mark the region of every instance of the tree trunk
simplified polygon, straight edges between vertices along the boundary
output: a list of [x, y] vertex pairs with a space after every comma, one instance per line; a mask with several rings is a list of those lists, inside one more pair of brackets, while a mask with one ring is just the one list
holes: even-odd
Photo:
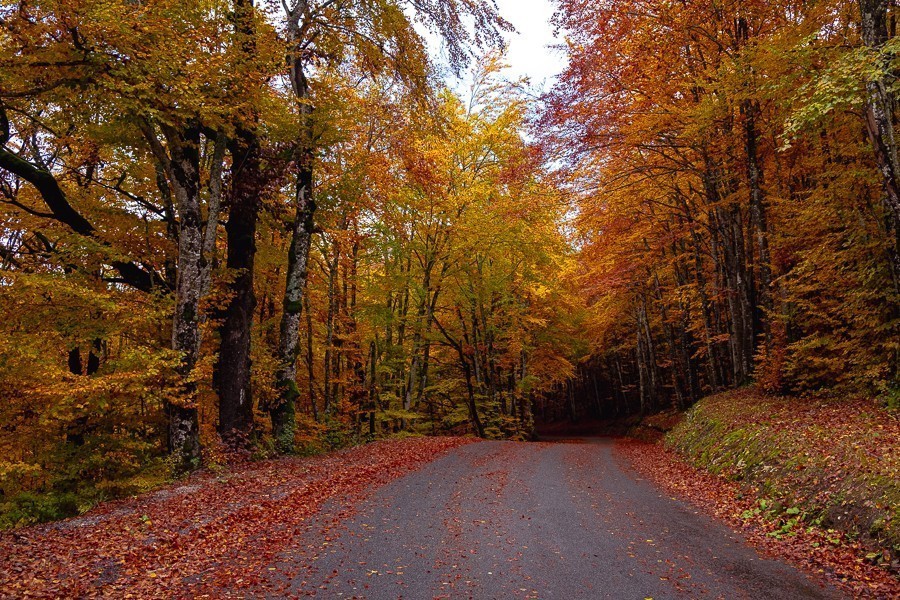
[[485, 438], [485, 431], [478, 412], [475, 395], [475, 392], [472, 380], [472, 371], [469, 362], [460, 345], [457, 349], [462, 367], [466, 385], [468, 400], [468, 407], [470, 416], [470, 420], [478, 437]]
[[[893, 259], [895, 271], [900, 272], [900, 164], [898, 160], [897, 147], [893, 125], [895, 101], [891, 92], [894, 82], [890, 70], [890, 56], [878, 56], [879, 77], [866, 82], [867, 98], [866, 126], [873, 148], [877, 165], [882, 178], [886, 203], [895, 234], [896, 241]], [[861, 32], [864, 44], [875, 53], [882, 53], [885, 43], [889, 40], [888, 23], [888, 10], [892, 3], [890, 0], [860, 0], [861, 24]]]
[[649, 348], [644, 326], [645, 312], [643, 304], [636, 310], [636, 359], [639, 377], [640, 405], [640, 415], [645, 416], [650, 414], [655, 403], [655, 387], [652, 372], [652, 354]]
[[416, 321], [412, 344], [412, 354], [410, 368], [406, 383], [404, 394], [404, 409], [408, 411], [415, 407], [423, 398], [430, 358], [430, 336], [435, 308], [440, 292], [441, 282], [447, 268], [446, 264], [441, 271], [437, 283], [434, 287], [433, 277], [436, 260], [434, 256], [430, 256], [423, 265], [424, 272], [423, 276], [422, 293], [417, 311]]
[[337, 281], [340, 256], [340, 249], [338, 241], [334, 240], [332, 246], [332, 259], [327, 262], [328, 274], [328, 294], [327, 298], [328, 306], [326, 320], [326, 332], [324, 362], [324, 378], [323, 382], [324, 396], [324, 411], [327, 415], [331, 413], [332, 407], [332, 387], [336, 384], [332, 383], [334, 369], [333, 364], [335, 360], [335, 329], [337, 294]]
[[768, 349], [770, 340], [770, 329], [769, 324], [772, 307], [771, 284], [771, 262], [769, 250], [765, 196], [762, 188], [763, 172], [758, 152], [758, 137], [756, 121], [760, 111], [758, 101], [744, 101], [743, 109], [745, 120], [745, 137], [747, 160], [747, 174], [750, 191], [750, 215], [756, 239], [757, 265], [759, 276], [755, 316], [757, 323], [754, 330], [763, 332], [763, 347]]
[[[199, 358], [201, 341], [200, 324], [200, 302], [208, 287], [203, 278], [210, 276], [204, 249], [204, 235], [200, 193], [200, 128], [195, 124], [180, 128], [160, 124], [168, 146], [167, 150], [161, 144], [151, 123], [144, 121], [141, 125], [142, 131], [159, 165], [165, 174], [175, 198], [178, 217], [178, 249], [176, 289], [176, 304], [172, 328], [172, 348], [182, 356], [178, 371], [183, 380], [181, 398], [177, 401], [167, 401], [164, 407], [168, 420], [167, 445], [175, 459], [177, 471], [187, 471], [199, 466], [201, 455], [198, 412], [196, 405], [196, 384], [189, 379]], [[220, 161], [211, 174], [212, 179], [221, 175], [221, 152], [215, 152]], [[217, 218], [217, 208], [212, 211], [211, 218]], [[211, 178], [211, 185], [216, 185]]]
[[204, 291], [202, 281], [203, 265], [203, 224], [199, 194], [199, 155], [200, 134], [198, 129], [186, 129], [178, 141], [176, 133], [165, 128], [171, 154], [170, 169], [179, 217], [179, 245], [176, 290], [176, 307], [173, 321], [172, 348], [182, 354], [179, 374], [184, 378], [183, 397], [177, 402], [167, 402], [166, 411], [169, 419], [168, 448], [176, 458], [179, 470], [188, 470], [199, 466], [200, 454], [198, 413], [195, 399], [196, 385], [189, 380], [200, 354], [199, 304]]
[[295, 423], [295, 403], [300, 394], [296, 380], [296, 363], [299, 352], [299, 327], [308, 272], [308, 260], [313, 230], [313, 217], [314, 213], [312, 151], [303, 151], [298, 179], [296, 197], [296, 213], [288, 259], [287, 279], [283, 303], [278, 351], [279, 369], [276, 376], [279, 398], [270, 411], [274, 436], [280, 452], [292, 452]]
[[[308, 79], [305, 74], [300, 47], [295, 47], [288, 60], [293, 91], [296, 99], [303, 128], [298, 160], [298, 175], [296, 199], [296, 211], [289, 254], [278, 351], [279, 369], [276, 375], [276, 386], [279, 391], [278, 400], [270, 411], [274, 436], [281, 452], [293, 451], [293, 440], [295, 425], [295, 402], [299, 395], [296, 379], [296, 364], [299, 346], [299, 326], [308, 274], [308, 261], [314, 227], [314, 216], [316, 208], [314, 197], [314, 155], [312, 109]], [[308, 4], [304, 1], [298, 3], [286, 16], [290, 40], [296, 46], [301, 43], [300, 20], [307, 17]]]
[[319, 422], [319, 417], [315, 386], [314, 367], [313, 338], [313, 326], [309, 298], [308, 294], [304, 294], [303, 299], [304, 308], [306, 315], [306, 361], [308, 381], [308, 388], [309, 398], [312, 414], [315, 421]]
[[377, 402], [378, 398], [377, 344], [374, 340], [370, 342], [369, 360], [368, 389], [368, 409], [369, 435], [374, 437], [375, 433], [376, 413], [378, 406]]
[[[428, 306], [425, 321], [425, 331], [423, 353], [422, 370], [415, 402], [418, 403], [424, 398], [425, 390], [428, 384], [428, 379], [430, 364], [431, 340], [431, 334], [437, 302], [441, 292], [440, 282], [432, 295]], [[447, 265], [445, 263], [441, 276], [441, 281], [447, 269]]]
[[249, 442], [253, 427], [253, 405], [251, 387], [251, 334], [256, 301], [253, 284], [256, 247], [256, 233], [260, 193], [264, 186], [261, 174], [260, 147], [254, 133], [243, 128], [229, 144], [232, 160], [232, 189], [229, 216], [225, 229], [228, 243], [226, 266], [234, 277], [229, 288], [231, 298], [225, 309], [220, 330], [221, 346], [214, 379], [219, 396], [219, 433], [227, 444], [238, 447], [246, 446]]
[[[266, 181], [262, 172], [261, 147], [257, 134], [258, 116], [252, 112], [237, 126], [233, 139], [227, 144], [232, 157], [232, 184], [229, 216], [226, 226], [227, 248], [226, 267], [234, 277], [229, 288], [231, 296], [222, 316], [219, 358], [214, 370], [214, 383], [219, 395], [219, 433], [225, 443], [234, 447], [248, 447], [253, 431], [253, 403], [251, 385], [251, 345], [253, 318], [256, 305], [253, 281], [256, 249], [256, 233], [261, 196], [266, 188]], [[233, 18], [235, 30], [242, 36], [241, 51], [248, 58], [256, 55], [255, 9], [252, 0], [234, 0]]]

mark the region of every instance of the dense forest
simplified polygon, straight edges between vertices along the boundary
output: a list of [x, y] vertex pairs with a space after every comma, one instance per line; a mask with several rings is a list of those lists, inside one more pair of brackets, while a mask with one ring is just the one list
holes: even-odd
[[[282, 3], [241, 0], [1, 0], [0, 5], [0, 312], [0, 500], [5, 526], [69, 514], [97, 500], [145, 490], [170, 476], [239, 456], [310, 453], [387, 436], [447, 433], [528, 440], [538, 419], [619, 416], [688, 407], [703, 396], [753, 382], [780, 395], [828, 391], [876, 396], [897, 404], [900, 327], [900, 167], [895, 136], [897, 48], [895, 9], [887, 0], [558, 1], [555, 25], [564, 37], [567, 67], [546, 93], [504, 75], [503, 37], [512, 29], [491, 0], [286, 0]], [[442, 61], [428, 53], [439, 42]]]
[[569, 67], [548, 97], [540, 122], [547, 150], [562, 168], [564, 184], [577, 199], [574, 232], [580, 296], [589, 308], [584, 330], [591, 350], [549, 408], [557, 416], [645, 414], [673, 406], [682, 409], [710, 393], [755, 382], [769, 392], [796, 394], [827, 391], [876, 395], [896, 406], [900, 316], [900, 171], [895, 134], [897, 85], [896, 10], [889, 1], [723, 1], [689, 2], [562, 2], [555, 23], [567, 33]]

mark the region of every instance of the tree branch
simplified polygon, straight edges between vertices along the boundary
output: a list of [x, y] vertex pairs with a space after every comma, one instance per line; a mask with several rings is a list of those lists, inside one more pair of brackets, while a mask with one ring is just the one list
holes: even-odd
[[[32, 164], [8, 149], [6, 145], [11, 136], [9, 120], [4, 106], [0, 103], [0, 167], [32, 184], [38, 191], [51, 213], [50, 217], [66, 225], [77, 234], [96, 240], [105, 247], [110, 248], [109, 243], [101, 239], [92, 224], [71, 205], [56, 179], [51, 173]], [[147, 292], [160, 287], [167, 287], [163, 279], [155, 273], [133, 262], [117, 260], [110, 263], [117, 270], [125, 281], [134, 288]]]

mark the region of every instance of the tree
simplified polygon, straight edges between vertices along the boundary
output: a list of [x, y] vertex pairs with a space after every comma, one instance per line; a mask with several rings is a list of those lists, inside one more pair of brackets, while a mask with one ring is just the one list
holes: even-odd
[[895, 269], [900, 274], [900, 186], [900, 170], [894, 129], [895, 97], [894, 99], [891, 48], [887, 47], [890, 39], [888, 27], [890, 2], [886, 0], [859, 0], [862, 42], [873, 54], [874, 74], [866, 83], [867, 98], [866, 127], [875, 155], [876, 162], [883, 181], [885, 201], [890, 212], [893, 229], [897, 238], [897, 246], [894, 253]]
[[[363, 76], [376, 77], [389, 73], [410, 85], [418, 97], [429, 93], [426, 83], [430, 68], [424, 42], [404, 10], [406, 4], [392, 0], [338, 3], [297, 0], [292, 3], [283, 2], [286, 34], [290, 50], [288, 57], [289, 80], [301, 122], [300, 139], [295, 150], [297, 170], [296, 191], [296, 211], [293, 221], [278, 351], [281, 366], [276, 376], [280, 396], [270, 409], [274, 430], [283, 450], [290, 451], [293, 445], [294, 405], [299, 393], [296, 381], [296, 365], [303, 291], [306, 285], [311, 239], [315, 229], [314, 170], [317, 136], [310, 79], [315, 72], [333, 70], [345, 62], [352, 64]], [[458, 71], [467, 60], [467, 43], [500, 43], [499, 31], [510, 28], [498, 15], [491, 2], [462, 2], [455, 0], [443, 3], [413, 2], [408, 4], [418, 19], [442, 38], [448, 48], [452, 66]], [[463, 24], [468, 17], [474, 26], [471, 31]]]
[[[857, 15], [838, 3], [705, 2], [677, 4], [649, 1], [635, 5], [562, 3], [556, 22], [570, 36], [570, 62], [559, 86], [547, 96], [541, 132], [546, 152], [579, 199], [577, 226], [585, 272], [585, 292], [593, 306], [596, 355], [578, 377], [574, 396], [595, 397], [595, 380], [607, 391], [607, 406], [632, 406], [646, 412], [671, 404], [683, 409], [705, 392], [756, 381], [779, 392], [837, 385], [868, 385], [884, 391], [896, 383], [896, 355], [890, 350], [897, 296], [892, 207], [873, 207], [873, 174], [888, 175], [892, 125], [878, 122], [877, 114], [892, 102], [885, 93], [890, 54], [883, 3], [862, 3], [869, 33], [860, 40], [870, 50], [841, 46], [837, 39], [854, 39]], [[866, 159], [853, 132], [863, 123], [849, 109], [865, 105], [876, 156]], [[874, 379], [856, 378], [837, 367], [848, 362], [867, 365]]]

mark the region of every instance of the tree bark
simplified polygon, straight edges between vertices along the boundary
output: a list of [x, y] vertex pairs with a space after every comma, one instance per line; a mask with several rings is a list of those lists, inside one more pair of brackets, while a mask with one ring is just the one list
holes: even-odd
[[300, 394], [296, 378], [296, 364], [299, 351], [299, 327], [308, 272], [308, 259], [314, 227], [313, 220], [314, 213], [312, 151], [304, 151], [298, 177], [296, 199], [296, 212], [288, 260], [287, 278], [282, 311], [278, 352], [279, 368], [276, 377], [279, 394], [278, 402], [270, 409], [274, 436], [280, 452], [292, 452], [295, 423], [295, 403]]
[[220, 351], [214, 374], [215, 385], [219, 396], [219, 433], [225, 443], [235, 447], [244, 447], [249, 443], [253, 428], [253, 403], [251, 387], [251, 339], [253, 319], [256, 303], [253, 282], [256, 248], [256, 234], [259, 206], [259, 197], [264, 185], [261, 169], [260, 147], [254, 132], [242, 127], [228, 144], [232, 158], [232, 185], [228, 220], [225, 227], [227, 240], [226, 268], [234, 275], [229, 288], [231, 296], [222, 316], [220, 331]]
[[315, 386], [313, 340], [314, 342], [312, 317], [309, 298], [308, 294], [304, 294], [303, 299], [304, 309], [306, 313], [306, 361], [308, 381], [308, 386], [309, 400], [313, 417], [316, 422], [319, 422], [319, 417]]
[[877, 165], [881, 176], [885, 194], [884, 198], [894, 230], [896, 239], [893, 257], [895, 272], [900, 272], [900, 164], [893, 125], [895, 102], [891, 89], [894, 83], [889, 67], [890, 57], [881, 55], [885, 44], [889, 40], [888, 21], [888, 10], [892, 3], [890, 0], [860, 0], [861, 32], [864, 45], [879, 55], [877, 59], [880, 76], [866, 83], [867, 96], [866, 127], [874, 152]]
[[196, 385], [190, 378], [200, 354], [199, 304], [204, 291], [202, 276], [204, 267], [202, 239], [203, 222], [200, 198], [200, 133], [197, 127], [187, 127], [180, 131], [164, 127], [170, 153], [169, 170], [179, 217], [178, 256], [176, 290], [176, 302], [172, 333], [172, 348], [182, 354], [179, 372], [183, 380], [183, 396], [178, 402], [166, 402], [166, 412], [168, 416], [168, 445], [181, 471], [189, 470], [200, 465], [199, 421], [196, 400]]
[[314, 197], [314, 154], [312, 108], [308, 78], [305, 73], [300, 45], [302, 41], [302, 22], [308, 18], [308, 2], [300, 0], [286, 14], [288, 36], [295, 47], [288, 59], [292, 89], [297, 100], [301, 122], [303, 128], [297, 162], [298, 170], [296, 200], [296, 210], [289, 253], [278, 350], [279, 369], [276, 375], [276, 385], [280, 395], [270, 411], [274, 435], [280, 452], [293, 452], [293, 439], [295, 426], [296, 399], [300, 396], [296, 378], [296, 363], [299, 352], [299, 326], [308, 274], [308, 261], [314, 227], [314, 216], [316, 208]]
[[470, 416], [470, 420], [475, 430], [476, 434], [479, 438], [485, 438], [485, 431], [478, 412], [474, 387], [472, 381], [472, 371], [468, 360], [464, 353], [460, 344], [457, 349], [463, 371], [467, 391], [468, 403], [467, 403]]
[[333, 377], [335, 357], [335, 330], [337, 294], [336, 290], [340, 255], [340, 248], [338, 240], [334, 240], [332, 246], [332, 258], [327, 262], [328, 276], [327, 299], [328, 305], [326, 317], [326, 329], [323, 384], [324, 396], [324, 404], [323, 409], [326, 415], [330, 414], [332, 409]]
[[[219, 357], [214, 369], [214, 383], [219, 395], [219, 433], [225, 443], [234, 447], [247, 447], [253, 432], [253, 402], [251, 386], [251, 344], [253, 319], [256, 303], [253, 283], [256, 248], [256, 233], [261, 196], [264, 192], [266, 180], [262, 172], [261, 146], [258, 137], [258, 116], [252, 112], [238, 126], [227, 146], [232, 158], [232, 181], [228, 221], [225, 226], [227, 242], [226, 267], [234, 277], [229, 287], [230, 299], [222, 314]], [[241, 52], [248, 58], [257, 53], [255, 41], [255, 9], [252, 0], [234, 0], [233, 18], [235, 31], [242, 37]]]
[[745, 101], [743, 108], [745, 123], [745, 138], [747, 161], [747, 175], [750, 191], [750, 215], [756, 240], [757, 266], [759, 277], [757, 285], [756, 318], [757, 324], [754, 329], [763, 333], [763, 348], [769, 349], [770, 341], [770, 332], [769, 321], [772, 309], [771, 282], [772, 278], [768, 236], [768, 228], [765, 196], [763, 188], [763, 171], [758, 150], [758, 136], [756, 120], [760, 112], [759, 104], [755, 101]]
[[176, 461], [178, 471], [186, 471], [199, 466], [201, 455], [199, 435], [199, 421], [196, 403], [196, 384], [190, 378], [200, 356], [201, 340], [201, 319], [200, 302], [208, 291], [211, 273], [210, 262], [214, 248], [219, 209], [225, 146], [225, 137], [219, 134], [215, 142], [210, 172], [208, 216], [204, 226], [200, 193], [200, 165], [201, 129], [197, 122], [180, 127], [159, 124], [167, 144], [165, 148], [156, 135], [154, 126], [148, 121], [141, 121], [142, 132], [167, 182], [165, 187], [174, 194], [178, 220], [177, 240], [178, 246], [176, 289], [176, 303], [172, 329], [172, 348], [182, 356], [178, 371], [182, 378], [182, 398], [177, 402], [166, 402], [165, 409], [168, 419], [168, 446]]

